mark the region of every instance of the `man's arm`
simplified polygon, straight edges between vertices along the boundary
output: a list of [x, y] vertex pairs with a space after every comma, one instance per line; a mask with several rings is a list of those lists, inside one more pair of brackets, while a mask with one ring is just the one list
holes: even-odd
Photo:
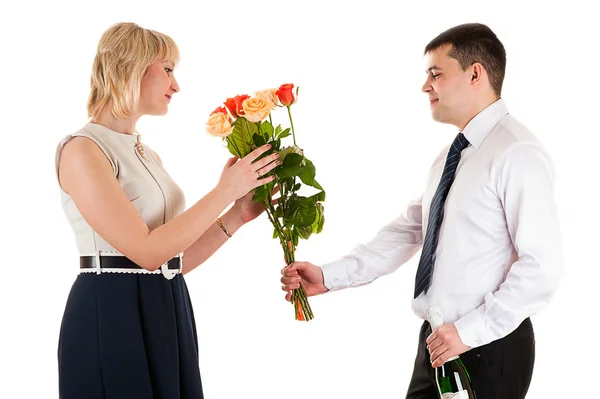
[[471, 347], [478, 347], [508, 335], [526, 318], [545, 308], [558, 287], [563, 265], [561, 237], [554, 195], [554, 169], [549, 156], [539, 147], [526, 143], [517, 143], [507, 150], [497, 169], [497, 193], [503, 205], [508, 230], [518, 258], [512, 265], [499, 289], [486, 295], [483, 304], [458, 320], [454, 324], [463, 343]]
[[372, 240], [366, 244], [360, 244], [349, 254], [334, 262], [328, 263], [321, 266], [325, 285], [330, 291], [363, 285], [371, 282], [377, 278], [395, 271], [400, 266], [408, 261], [421, 247], [423, 242], [422, 223], [422, 195], [410, 202], [405, 212], [380, 230]]

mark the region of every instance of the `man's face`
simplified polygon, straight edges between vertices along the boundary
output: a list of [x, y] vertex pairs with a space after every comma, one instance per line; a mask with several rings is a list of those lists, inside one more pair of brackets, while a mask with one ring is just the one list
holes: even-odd
[[444, 123], [452, 124], [460, 128], [468, 113], [472, 102], [473, 91], [471, 85], [471, 68], [467, 68], [464, 72], [461, 68], [459, 62], [455, 59], [448, 56], [448, 52], [452, 49], [452, 45], [444, 45], [425, 54], [425, 67], [427, 74], [427, 78], [425, 83], [422, 88], [422, 91], [428, 94], [433, 119], [439, 122]]

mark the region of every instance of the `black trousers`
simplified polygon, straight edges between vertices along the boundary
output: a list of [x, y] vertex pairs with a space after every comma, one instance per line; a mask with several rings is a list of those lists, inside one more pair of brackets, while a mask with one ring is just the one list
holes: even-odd
[[[534, 334], [531, 320], [527, 317], [515, 331], [503, 338], [492, 342], [486, 345], [469, 350], [460, 356], [471, 377], [472, 386], [478, 399], [521, 399], [525, 397], [529, 387], [533, 370], [535, 355], [535, 347]], [[431, 365], [429, 352], [426, 347], [426, 339], [431, 333], [431, 327], [426, 320], [420, 330], [417, 356], [415, 361], [413, 374], [407, 393], [406, 399], [439, 399], [435, 382], [435, 372]]]

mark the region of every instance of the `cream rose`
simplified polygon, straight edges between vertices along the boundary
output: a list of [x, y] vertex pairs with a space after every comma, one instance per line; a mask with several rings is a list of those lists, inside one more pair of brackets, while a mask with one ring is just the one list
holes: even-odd
[[274, 89], [268, 89], [256, 92], [256, 96], [266, 99], [272, 103], [274, 107], [278, 105], [278, 98], [276, 93], [278, 89], [276, 88], [272, 88]]
[[275, 105], [269, 100], [261, 96], [256, 95], [244, 100], [242, 104], [242, 107], [245, 113], [243, 116], [250, 122], [258, 122], [266, 118]]
[[216, 137], [226, 137], [232, 133], [233, 129], [229, 120], [229, 116], [221, 112], [211, 114], [206, 124], [206, 129], [209, 134]]

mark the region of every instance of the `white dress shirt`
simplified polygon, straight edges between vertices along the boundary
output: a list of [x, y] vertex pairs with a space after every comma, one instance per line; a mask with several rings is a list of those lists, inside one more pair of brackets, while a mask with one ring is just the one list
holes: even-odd
[[[554, 196], [554, 173], [552, 161], [537, 138], [509, 114], [503, 100], [499, 99], [481, 112], [468, 123], [463, 132], [470, 144], [461, 154], [455, 177], [447, 198], [436, 251], [431, 284], [428, 290], [412, 301], [413, 310], [418, 317], [426, 320], [426, 309], [434, 304], [441, 308], [445, 322], [454, 322], [463, 343], [472, 348], [481, 346], [508, 335], [525, 319], [545, 307], [557, 288], [562, 272], [562, 253], [561, 238]], [[405, 212], [380, 230], [370, 242], [358, 245], [351, 253], [334, 262], [322, 265], [325, 286], [331, 291], [366, 284], [397, 269], [421, 249], [426, 230], [430, 204], [439, 183], [450, 143], [442, 151], [432, 166], [424, 194], [411, 202]]]

